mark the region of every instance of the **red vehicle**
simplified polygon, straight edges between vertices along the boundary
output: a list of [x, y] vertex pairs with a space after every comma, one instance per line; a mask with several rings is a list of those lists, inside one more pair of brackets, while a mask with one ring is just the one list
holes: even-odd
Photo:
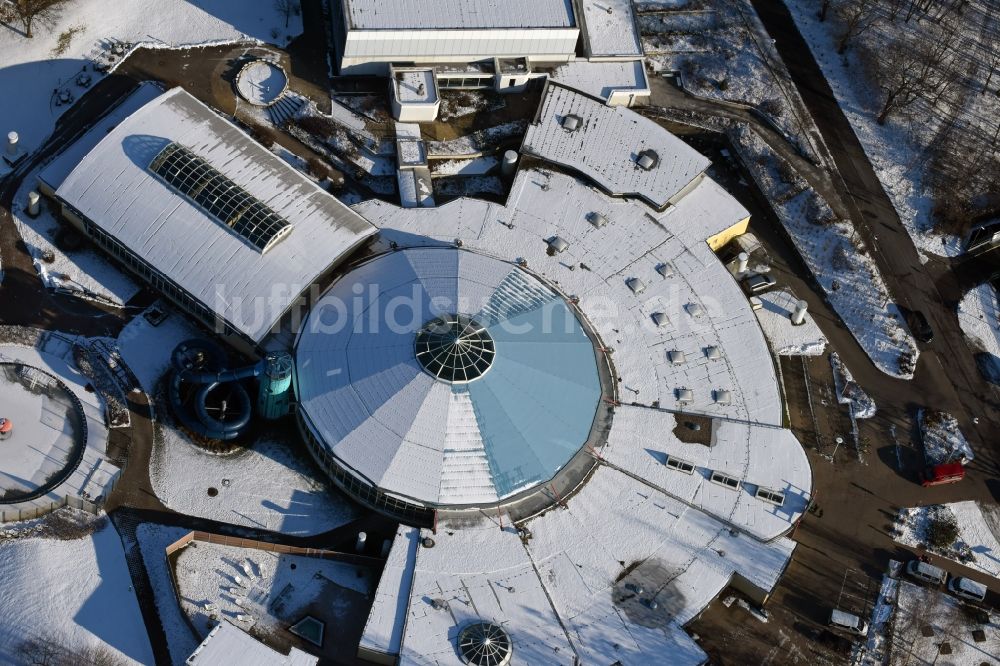
[[960, 462], [949, 463], [930, 466], [924, 470], [922, 478], [922, 484], [924, 487], [958, 482], [964, 479], [965, 473], [964, 467]]

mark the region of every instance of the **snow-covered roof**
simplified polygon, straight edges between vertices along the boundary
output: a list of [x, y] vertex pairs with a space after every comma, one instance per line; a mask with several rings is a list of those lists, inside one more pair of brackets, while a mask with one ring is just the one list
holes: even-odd
[[586, 53], [591, 57], [614, 56], [642, 56], [643, 52], [633, 13], [632, 0], [580, 0], [583, 14], [582, 26]]
[[572, 0], [343, 0], [343, 8], [349, 29], [362, 30], [406, 30], [571, 28], [575, 26]]
[[[558, 286], [563, 293], [580, 297], [579, 307], [605, 344], [614, 348], [613, 358], [623, 401], [675, 407], [677, 389], [691, 388], [694, 400], [684, 410], [780, 426], [782, 415], [778, 380], [767, 343], [740, 287], [704, 241], [748, 217], [747, 211], [711, 179], [704, 178], [676, 205], [659, 214], [639, 202], [609, 197], [571, 176], [529, 168], [518, 173], [506, 205], [463, 198], [434, 209], [404, 209], [382, 202], [368, 201], [355, 208], [380, 228], [381, 248], [395, 242], [402, 246], [423, 243], [451, 245], [459, 237], [466, 247], [512, 259], [523, 258], [532, 270]], [[558, 235], [570, 244], [564, 252], [549, 257], [547, 241]], [[724, 405], [715, 402], [712, 392], [718, 388], [732, 391], [732, 404]], [[667, 350], [684, 350], [688, 362], [674, 366], [667, 358]], [[635, 276], [647, 285], [642, 294], [634, 294], [625, 282]], [[667, 313], [668, 325], [656, 326], [650, 316], [655, 312]], [[698, 304], [705, 313], [700, 317], [691, 316], [686, 305]], [[609, 221], [599, 228], [590, 221], [597, 211]], [[708, 358], [704, 350], [712, 346], [722, 351], [719, 359]], [[656, 269], [667, 262], [675, 268], [668, 278]]]
[[189, 666], [313, 666], [319, 662], [317, 658], [293, 647], [288, 655], [284, 655], [254, 638], [241, 629], [224, 620], [213, 629], [196, 650], [185, 662]]
[[394, 92], [396, 99], [402, 104], [412, 104], [416, 103], [431, 104], [437, 101], [437, 90], [433, 70], [429, 69], [393, 69]]
[[[512, 525], [487, 516], [472, 524], [465, 520], [460, 529], [440, 529], [432, 536], [434, 547], [417, 546], [400, 652], [400, 663], [460, 664], [453, 638], [462, 627], [477, 620], [501, 624], [512, 639], [512, 664], [620, 663], [630, 665], [658, 663], [669, 653], [671, 665], [702, 664], [707, 657], [683, 628], [737, 576], [764, 592], [773, 588], [790, 560], [795, 543], [783, 537], [766, 543], [729, 529], [726, 524], [610, 467], [601, 466], [564, 509], [548, 512], [521, 525], [527, 530], [525, 542]], [[395, 608], [392, 584], [385, 599]], [[380, 585], [375, 604], [383, 593]]]
[[[156, 98], [118, 124], [79, 163], [57, 190], [57, 196], [221, 317], [253, 341], [260, 342], [307, 286], [377, 230], [293, 168], [179, 87]], [[290, 233], [266, 252], [261, 252], [202, 208], [152, 173], [150, 163], [170, 144], [179, 145], [217, 170], [292, 226]]]
[[[490, 504], [552, 478], [587, 442], [602, 393], [594, 345], [568, 304], [555, 291], [512, 263], [454, 247], [405, 249], [383, 255], [344, 275], [313, 307], [295, 345], [299, 407], [316, 435], [341, 462], [383, 490], [434, 505]], [[452, 346], [452, 331], [426, 328], [439, 316], [466, 315], [471, 319], [454, 329], [461, 339]]]
[[400, 525], [397, 530], [377, 588], [374, 600], [359, 645], [361, 649], [392, 655], [398, 655], [402, 644], [403, 628], [408, 608], [415, 565], [416, 554], [420, 538], [419, 529]]
[[[661, 126], [627, 108], [607, 106], [600, 100], [550, 81], [545, 96], [534, 122], [528, 127], [522, 147], [525, 152], [579, 172], [613, 195], [641, 197], [658, 210], [663, 208], [709, 166], [710, 161]], [[577, 119], [575, 129], [563, 124], [569, 116]]]
[[[685, 442], [684, 432], [693, 422], [683, 414], [637, 407], [623, 406], [616, 410], [609, 441], [601, 455], [612, 464], [645, 480], [669, 495], [761, 540], [770, 540], [786, 532], [807, 508], [811, 491], [811, 471], [805, 452], [791, 431], [777, 426], [715, 418], [706, 423], [698, 423], [709, 435], [707, 444]], [[718, 472], [739, 481], [741, 487], [734, 489], [710, 482], [712, 472]], [[668, 457], [694, 465], [693, 471], [681, 471], [666, 464]], [[759, 488], [784, 497], [779, 504], [757, 496]]]
[[53, 190], [57, 190], [66, 178], [78, 165], [83, 158], [120, 122], [163, 93], [163, 89], [153, 83], [145, 82], [97, 122], [82, 136], [70, 144], [51, 161], [39, 174], [39, 179]]
[[638, 95], [649, 95], [649, 90], [642, 60], [614, 61], [598, 61], [574, 60], [556, 68], [551, 75], [552, 79], [568, 87], [607, 101], [615, 91], [630, 91]]

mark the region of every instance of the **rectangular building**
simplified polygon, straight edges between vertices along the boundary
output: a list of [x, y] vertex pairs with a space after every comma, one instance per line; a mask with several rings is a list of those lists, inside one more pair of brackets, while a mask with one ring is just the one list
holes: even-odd
[[566, 62], [574, 56], [580, 32], [574, 13], [573, 0], [341, 0], [334, 13], [334, 31], [341, 74], [388, 74], [389, 64], [404, 65], [447, 63], [470, 63], [495, 58], [524, 57], [532, 65]]

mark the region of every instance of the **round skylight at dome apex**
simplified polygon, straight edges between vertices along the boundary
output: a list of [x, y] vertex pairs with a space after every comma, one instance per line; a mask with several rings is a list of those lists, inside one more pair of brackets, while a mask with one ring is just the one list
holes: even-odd
[[477, 622], [463, 628], [458, 637], [458, 646], [464, 663], [476, 666], [504, 666], [510, 662], [512, 654], [512, 642], [506, 631], [500, 626], [492, 623], [482, 622]]
[[415, 354], [422, 367], [435, 378], [451, 383], [467, 383], [480, 378], [489, 370], [495, 357], [495, 344], [487, 329], [469, 316], [453, 314], [441, 316], [426, 323], [417, 333], [415, 343]]

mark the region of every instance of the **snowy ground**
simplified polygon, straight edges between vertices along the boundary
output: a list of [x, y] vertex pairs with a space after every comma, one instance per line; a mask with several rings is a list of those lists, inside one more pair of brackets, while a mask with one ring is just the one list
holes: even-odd
[[28, 656], [19, 645], [24, 641], [30, 639], [48, 642], [72, 655], [66, 663], [96, 663], [83, 656], [87, 650], [105, 650], [107, 654], [126, 663], [153, 664], [153, 656], [124, 557], [122, 543], [111, 522], [104, 518], [99, 520], [93, 533], [85, 537], [68, 540], [32, 537], [0, 540], [0, 609], [0, 661], [7, 663], [26, 663]]
[[831, 366], [838, 403], [851, 405], [852, 415], [857, 419], [874, 417], [877, 409], [875, 402], [868, 396], [854, 379], [852, 373], [843, 363], [836, 352], [831, 352], [830, 357]]
[[171, 661], [174, 666], [181, 666], [199, 644], [182, 614], [176, 598], [165, 552], [165, 548], [187, 534], [189, 530], [150, 523], [143, 523], [136, 528], [136, 542], [129, 541], [126, 547], [130, 549], [139, 548], [144, 565], [149, 577], [160, 621], [166, 635]]
[[943, 412], [928, 410], [920, 410], [918, 418], [925, 460], [929, 464], [941, 464], [957, 461], [966, 464], [974, 459], [974, 455], [971, 446], [959, 428], [957, 421], [953, 415]]
[[[315, 476], [318, 472], [307, 462], [308, 453], [300, 441], [279, 441], [266, 437], [257, 440], [250, 448], [226, 455], [209, 453], [196, 446], [161, 413], [151, 464], [150, 475], [154, 490], [163, 503], [178, 512], [238, 525], [297, 535], [317, 534], [337, 527], [355, 518], [357, 510], [339, 493]], [[215, 488], [219, 493], [214, 498], [208, 495], [208, 488]]]
[[[61, 228], [68, 228], [67, 224], [59, 222], [54, 214], [55, 208], [49, 201], [43, 199], [39, 216], [32, 219], [26, 212], [28, 192], [37, 187], [35, 175], [28, 175], [15, 197], [11, 211], [20, 235], [33, 259], [35, 267], [42, 281], [48, 288], [65, 289], [87, 297], [95, 295], [100, 299], [121, 306], [139, 291], [139, 286], [119, 270], [112, 266], [102, 254], [88, 243], [79, 251], [65, 252], [56, 246], [56, 237]], [[0, 69], [0, 86], [4, 70]], [[47, 254], [51, 262], [44, 259]]]
[[799, 299], [789, 290], [775, 290], [758, 295], [764, 306], [754, 312], [774, 353], [778, 355], [799, 356], [811, 356], [822, 355], [828, 342], [811, 316], [807, 314], [804, 323], [798, 326], [792, 325], [790, 317]]
[[[85, 68], [95, 80], [101, 75], [89, 69], [90, 61], [110, 62], [112, 41], [167, 48], [191, 45], [248, 40], [283, 44], [302, 31], [301, 16], [292, 16], [286, 30], [284, 15], [279, 13], [273, 2], [240, 3], [229, 0], [133, 0], [115, 4], [113, 12], [101, 0], [71, 0], [63, 6], [60, 17], [50, 26], [36, 25], [34, 39], [23, 38], [18, 25], [0, 27], [0, 89], [17, 93], [18, 103], [5, 105], [3, 133], [14, 129], [20, 133], [22, 146], [29, 151], [35, 150], [52, 130], [57, 119], [68, 107], [55, 105], [55, 90], [66, 90], [74, 98], [81, 96], [86, 89], [76, 84], [76, 78]], [[61, 33], [70, 37], [67, 47], [60, 54], [58, 44]]]
[[880, 101], [865, 77], [857, 74], [864, 70], [854, 48], [844, 56], [836, 54], [837, 27], [832, 19], [820, 24], [817, 18], [817, 3], [812, 0], [784, 0], [852, 126], [903, 223], [920, 252], [951, 257], [962, 252], [962, 239], [955, 236], [938, 234], [932, 228], [930, 196], [924, 192], [922, 169], [924, 162], [921, 146], [914, 144], [914, 136], [927, 121], [922, 115], [909, 126], [893, 121], [880, 126], [875, 121]]
[[987, 282], [969, 291], [958, 305], [958, 315], [960, 326], [974, 349], [986, 354], [990, 362], [986, 364], [991, 370], [989, 374], [993, 381], [1000, 382], [1000, 305], [997, 293], [993, 286]]
[[[980, 624], [964, 607], [960, 600], [941, 591], [901, 579], [899, 583], [897, 607], [892, 624], [892, 642], [889, 664], [896, 666], [923, 664], [946, 664], [950, 666], [979, 666], [983, 664], [996, 664], [1000, 649], [1000, 623], [994, 613], [988, 613], [989, 624]], [[984, 640], [980, 643], [972, 633], [982, 630]], [[950, 654], [943, 648], [946, 643]]]
[[939, 512], [946, 512], [954, 516], [959, 529], [959, 534], [955, 544], [948, 552], [935, 551], [943, 557], [956, 561], [993, 577], [1000, 578], [1000, 543], [997, 536], [1000, 525], [1000, 509], [993, 505], [982, 505], [971, 500], [955, 503], [903, 509], [900, 513], [899, 535], [894, 539], [900, 543], [916, 548], [926, 544], [926, 527], [931, 518]]
[[[196, 541], [182, 550], [177, 559], [175, 571], [182, 607], [197, 629], [205, 636], [218, 620], [225, 619], [244, 629], [266, 634], [283, 630], [317, 607], [327, 615], [320, 620], [329, 621], [350, 610], [351, 604], [343, 593], [346, 589], [367, 597], [374, 588], [373, 577], [368, 569], [334, 561]], [[327, 634], [334, 628], [328, 625]]]
[[170, 366], [170, 356], [175, 347], [183, 341], [197, 337], [204, 337], [205, 333], [164, 301], [160, 301], [151, 307], [168, 314], [158, 326], [153, 326], [144, 315], [150, 312], [150, 308], [132, 319], [122, 330], [117, 340], [118, 347], [122, 357], [134, 374], [147, 394], [153, 395], [159, 381]]
[[739, 128], [733, 134], [743, 162], [750, 170], [759, 187], [768, 197], [799, 253], [826, 294], [827, 300], [877, 367], [886, 374], [907, 379], [912, 379], [918, 353], [915, 341], [903, 325], [901, 316], [875, 263], [850, 223], [836, 219], [830, 207], [796, 174], [791, 176], [781, 161], [756, 133], [747, 128]]
[[756, 108], [783, 133], [811, 153], [819, 152], [811, 142], [818, 135], [787, 70], [749, 0], [701, 0], [697, 2], [668, 2], [664, 3], [634, 2], [638, 11], [637, 22], [641, 31], [643, 48], [654, 71], [679, 71], [686, 91], [700, 97], [740, 103]]

